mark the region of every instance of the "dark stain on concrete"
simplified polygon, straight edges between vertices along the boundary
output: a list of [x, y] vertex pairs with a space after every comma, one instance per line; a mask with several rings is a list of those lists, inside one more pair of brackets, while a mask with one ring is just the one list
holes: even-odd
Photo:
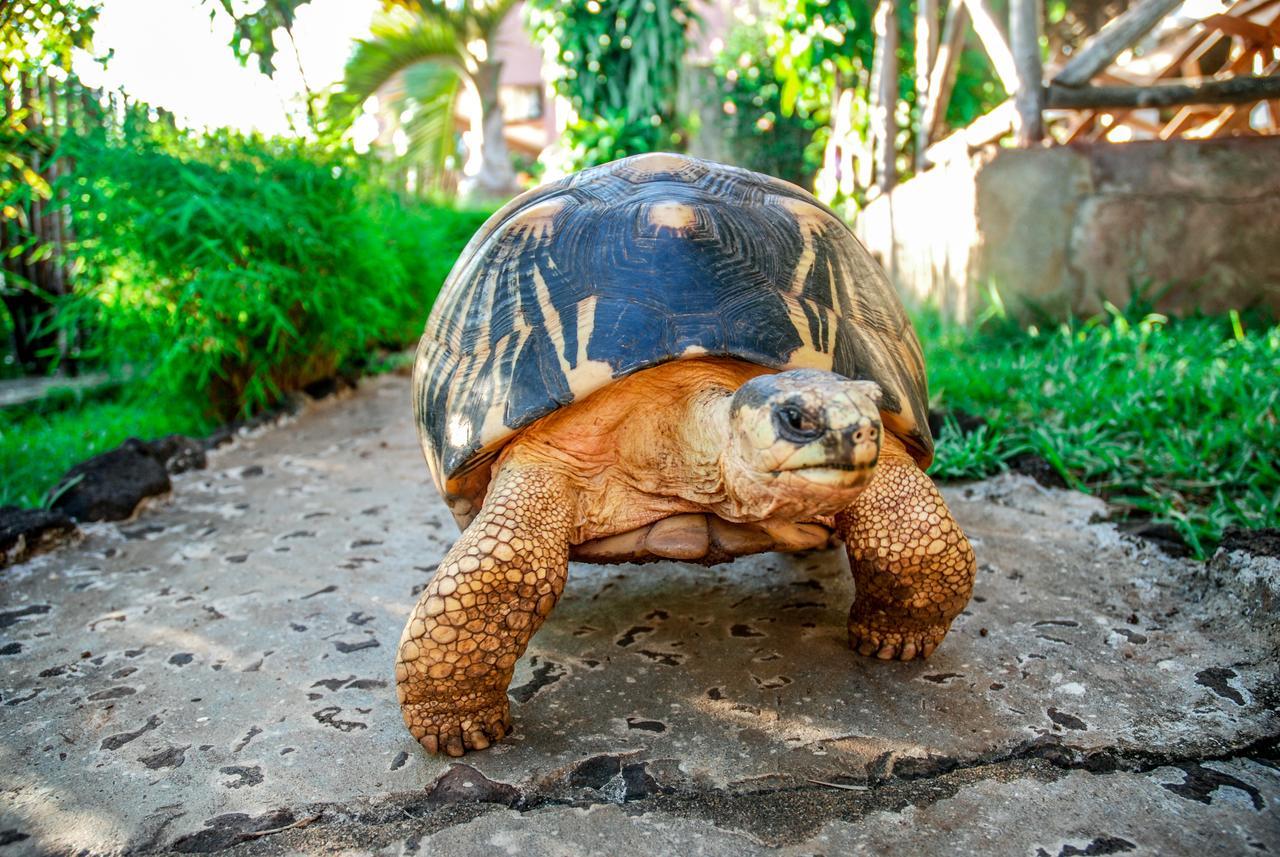
[[151, 715], [143, 726], [136, 731], [117, 733], [107, 737], [101, 742], [100, 749], [114, 751], [135, 740], [142, 735], [157, 728], [162, 722], [158, 715]]

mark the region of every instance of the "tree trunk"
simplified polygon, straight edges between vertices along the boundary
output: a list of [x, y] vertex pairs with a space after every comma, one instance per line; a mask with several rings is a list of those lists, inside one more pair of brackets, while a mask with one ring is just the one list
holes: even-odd
[[1010, 7], [1010, 39], [1018, 80], [1018, 88], [1013, 94], [1019, 117], [1016, 130], [1017, 146], [1027, 147], [1041, 142], [1044, 136], [1044, 126], [1042, 114], [1044, 107], [1044, 93], [1043, 74], [1040, 52], [1040, 0], [1012, 0]]
[[897, 55], [898, 39], [897, 0], [881, 0], [875, 11], [872, 24], [875, 41], [870, 89], [871, 102], [869, 111], [875, 186], [881, 193], [890, 191], [896, 183], [896, 140], [897, 132], [896, 115], [898, 88], [898, 70]]
[[479, 152], [470, 152], [467, 165], [465, 194], [474, 197], [507, 197], [518, 191], [504, 135], [505, 124], [499, 100], [499, 84], [502, 62], [489, 60], [480, 64], [472, 79], [480, 100], [479, 134], [472, 128], [473, 145], [478, 138]]

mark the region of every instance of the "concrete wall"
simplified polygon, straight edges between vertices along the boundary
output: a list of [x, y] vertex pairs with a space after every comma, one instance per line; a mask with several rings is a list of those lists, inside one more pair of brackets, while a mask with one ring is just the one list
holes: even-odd
[[1090, 145], [1030, 150], [993, 148], [970, 159], [933, 168], [871, 204], [860, 214], [854, 229], [906, 295], [934, 301], [953, 317], [970, 318], [983, 305], [985, 289], [994, 284], [1012, 310], [1033, 304], [1055, 314], [1097, 312], [1105, 299], [1123, 306], [1135, 284], [1169, 289], [1157, 305], [1165, 311], [1216, 311], [1262, 304], [1280, 311], [1280, 137]]

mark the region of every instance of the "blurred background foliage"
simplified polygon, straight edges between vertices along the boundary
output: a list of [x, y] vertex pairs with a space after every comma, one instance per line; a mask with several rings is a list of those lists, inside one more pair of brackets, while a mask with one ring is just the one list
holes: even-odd
[[684, 151], [690, 131], [689, 120], [677, 113], [681, 76], [692, 28], [699, 22], [690, 0], [535, 0], [530, 3], [530, 23], [535, 40], [555, 45], [552, 52], [560, 71], [555, 83], [556, 91], [567, 99], [575, 114], [565, 133], [563, 170], [569, 171], [648, 151]]
[[369, 97], [380, 96], [387, 102], [380, 107], [392, 125], [405, 133], [405, 144], [398, 158], [427, 171], [416, 183], [428, 182], [440, 190], [447, 185], [446, 171], [457, 166], [455, 112], [461, 88], [465, 85], [475, 92], [480, 129], [472, 140], [474, 168], [470, 175], [473, 192], [491, 198], [509, 196], [518, 190], [506, 142], [499, 90], [501, 65], [497, 41], [501, 23], [517, 4], [515, 0], [458, 3], [441, 0], [385, 0], [368, 38], [355, 41], [341, 85], [329, 95], [326, 130], [328, 139], [340, 139], [362, 112]]
[[805, 187], [811, 187], [814, 175], [822, 163], [822, 140], [816, 133], [821, 126], [818, 117], [783, 107], [783, 83], [776, 75], [768, 36], [759, 24], [740, 24], [732, 30], [713, 66], [724, 130], [732, 146], [732, 161], [743, 167], [779, 177]]
[[[767, 50], [761, 57], [762, 64], [771, 62], [770, 76], [778, 82], [781, 114], [803, 116], [812, 121], [813, 132], [808, 144], [810, 161], [820, 162], [835, 125], [836, 93], [852, 89], [850, 125], [855, 138], [865, 143], [869, 133], [867, 108], [874, 47], [872, 20], [875, 4], [866, 0], [772, 0], [771, 13], [763, 18]], [[986, 54], [976, 46], [968, 46], [959, 56], [954, 87], [945, 118], [949, 127], [959, 128], [991, 110], [1007, 97]], [[915, 40], [909, 37], [915, 26], [916, 2], [898, 3], [898, 88], [899, 130], [895, 146], [901, 171], [909, 175], [915, 159], [916, 127], [921, 118], [915, 101]], [[827, 194], [823, 200], [834, 205], [846, 201]], [[862, 188], [851, 202], [861, 203]]]

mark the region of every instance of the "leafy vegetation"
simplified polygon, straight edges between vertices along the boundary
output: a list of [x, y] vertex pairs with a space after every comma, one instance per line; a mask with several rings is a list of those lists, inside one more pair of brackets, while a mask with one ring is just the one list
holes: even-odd
[[761, 26], [738, 26], [731, 32], [724, 49], [716, 58], [713, 69], [720, 88], [724, 121], [735, 164], [787, 180], [803, 187], [811, 186], [813, 176], [822, 161], [809, 145], [818, 127], [817, 120], [794, 111], [784, 111], [782, 104], [782, 84], [775, 75], [765, 34]]
[[1125, 515], [1172, 525], [1199, 558], [1209, 554], [1227, 526], [1280, 527], [1280, 473], [1273, 451], [1280, 448], [1280, 385], [1280, 324], [1238, 316], [1173, 320], [1135, 306], [1125, 312], [1110, 306], [1106, 315], [1044, 328], [1021, 328], [1007, 321], [992, 321], [975, 330], [942, 322], [936, 314], [924, 314], [917, 325], [926, 353], [934, 405], [952, 413], [979, 417], [978, 425], [962, 432], [957, 418], [946, 420], [932, 474], [947, 479], [984, 477], [1003, 470], [1011, 459], [1029, 452], [1044, 458], [1071, 486], [1102, 495]]
[[403, 203], [373, 178], [350, 152], [324, 149], [296, 140], [268, 140], [222, 132], [198, 137], [137, 115], [125, 127], [123, 141], [98, 134], [65, 142], [77, 166], [66, 189], [75, 199], [76, 261], [81, 289], [60, 300], [56, 324], [91, 331], [83, 361], [98, 368], [129, 367], [146, 373], [120, 400], [52, 400], [48, 407], [0, 412], [0, 463], [6, 475], [0, 502], [36, 503], [66, 468], [131, 436], [148, 438], [174, 432], [199, 433], [224, 420], [261, 411], [308, 382], [341, 371], [358, 371], [379, 351], [400, 349], [416, 340], [431, 305], [456, 256], [489, 213]]
[[[876, 5], [872, 0], [774, 0], [763, 20], [775, 77], [780, 83], [780, 109], [785, 116], [795, 113], [813, 120], [817, 126], [810, 145], [810, 157], [819, 160], [835, 125], [836, 92], [852, 89], [854, 93], [849, 120], [854, 134], [865, 143], [871, 118], [867, 111], [874, 44], [872, 18]], [[945, 118], [952, 127], [961, 127], [999, 104], [1005, 95], [984, 52], [966, 48], [959, 57], [953, 92]], [[915, 100], [914, 2], [897, 4], [898, 52], [898, 98], [910, 111], [910, 121], [901, 121], [896, 146], [905, 166], [913, 162], [916, 124], [921, 120]]]
[[372, 190], [359, 162], [348, 152], [321, 150], [300, 141], [267, 140], [225, 133], [193, 138], [151, 123], [130, 134], [130, 145], [116, 145], [99, 136], [69, 142], [78, 170], [74, 185], [83, 282], [95, 284], [82, 289], [59, 315], [59, 324], [77, 317], [97, 330], [97, 360], [145, 362], [153, 366], [150, 383], [165, 391], [188, 391], [194, 408], [222, 417], [256, 412], [276, 401], [282, 393], [332, 373], [380, 346], [400, 346], [416, 337], [442, 278], [439, 218], [462, 219], [468, 236], [484, 215], [402, 207], [390, 192]]
[[535, 40], [552, 39], [556, 49], [556, 60], [564, 72], [556, 82], [557, 90], [569, 99], [579, 119], [567, 129], [565, 143], [570, 159], [567, 169], [578, 169], [633, 154], [663, 150], [683, 150], [689, 132], [677, 113], [678, 85], [691, 30], [697, 19], [690, 0], [536, 0], [532, 17]]
[[[13, 0], [0, 6], [0, 194], [0, 332], [10, 335], [14, 348], [0, 360], [0, 377], [23, 372], [40, 374], [49, 371], [60, 345], [43, 326], [55, 298], [67, 290], [67, 283], [59, 274], [61, 244], [51, 233], [49, 211], [58, 207], [52, 180], [62, 167], [58, 160], [58, 116], [50, 117], [47, 105], [55, 100], [49, 90], [49, 69], [69, 69], [72, 50], [89, 44], [97, 15], [96, 5], [84, 6], [70, 0]], [[79, 98], [84, 93], [74, 75], [62, 75], [61, 89]]]

